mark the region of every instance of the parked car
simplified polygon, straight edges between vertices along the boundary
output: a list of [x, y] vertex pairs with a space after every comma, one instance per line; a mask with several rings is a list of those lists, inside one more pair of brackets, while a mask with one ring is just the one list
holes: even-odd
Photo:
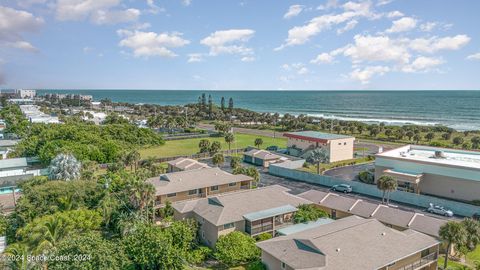
[[442, 206], [438, 205], [433, 205], [435, 204], [430, 203], [430, 205], [428, 209], [426, 210], [431, 213], [432, 213], [449, 217], [451, 217], [455, 214], [452, 211], [447, 209]]
[[278, 151], [278, 146], [272, 145], [273, 146], [269, 146], [265, 149], [268, 151]]
[[353, 192], [351, 191], [353, 190], [351, 186], [347, 184], [340, 184], [332, 186], [331, 190], [336, 191], [347, 193]]

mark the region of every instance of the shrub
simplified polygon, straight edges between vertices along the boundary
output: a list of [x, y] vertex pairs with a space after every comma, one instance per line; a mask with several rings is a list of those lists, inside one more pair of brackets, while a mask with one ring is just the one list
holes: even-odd
[[298, 207], [299, 210], [295, 213], [294, 218], [294, 223], [301, 223], [310, 221], [314, 221], [322, 217], [328, 217], [328, 214], [324, 211], [316, 207], [315, 205], [311, 204], [303, 204]]
[[228, 266], [232, 266], [252, 261], [258, 259], [260, 255], [260, 250], [256, 247], [254, 239], [248, 235], [244, 233], [238, 231], [234, 231], [226, 235], [221, 236], [217, 242], [215, 248], [216, 249], [215, 256], [218, 260]]
[[259, 242], [267, 240], [272, 238], [272, 234], [268, 233], [264, 233], [257, 235], [255, 238], [256, 241]]
[[257, 260], [251, 263], [246, 266], [246, 270], [267, 270], [267, 267], [259, 260]]
[[187, 253], [187, 261], [192, 264], [200, 264], [205, 261], [207, 257], [208, 257], [212, 254], [212, 250], [208, 247], [204, 246], [201, 246]]
[[373, 184], [374, 182], [374, 174], [369, 171], [363, 171], [359, 173], [358, 177], [361, 182], [369, 184]]

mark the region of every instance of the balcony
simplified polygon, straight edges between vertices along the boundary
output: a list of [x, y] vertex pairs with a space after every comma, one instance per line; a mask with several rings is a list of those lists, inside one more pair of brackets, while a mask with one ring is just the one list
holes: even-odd
[[437, 261], [437, 257], [438, 257], [436, 252], [435, 252], [423, 257], [419, 260], [416, 261], [410, 264], [404, 266], [400, 268], [389, 268], [387, 269], [406, 270], [417, 270], [430, 264]]

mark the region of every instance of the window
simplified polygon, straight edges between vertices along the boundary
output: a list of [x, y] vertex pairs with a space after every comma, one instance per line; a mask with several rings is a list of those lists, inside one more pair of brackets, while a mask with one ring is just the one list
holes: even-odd
[[341, 143], [338, 143], [338, 145], [341, 145]]
[[347, 142], [344, 142], [344, 145], [347, 145]]
[[281, 267], [282, 269], [286, 269], [286, 264], [283, 262], [281, 262]]
[[168, 196], [166, 197], [175, 197], [176, 195], [176, 193], [171, 193], [166, 195]]
[[198, 190], [196, 189], [192, 190], [190, 190], [188, 191], [188, 195], [196, 195]]
[[232, 187], [237, 185], [236, 181], [235, 183], [229, 183], [229, 186]]
[[227, 229], [235, 227], [234, 223], [226, 223], [228, 224], [224, 224], [223, 227], [224, 230]]
[[209, 190], [213, 191], [217, 191], [218, 190], [218, 186], [213, 186], [209, 188], [211, 189]]

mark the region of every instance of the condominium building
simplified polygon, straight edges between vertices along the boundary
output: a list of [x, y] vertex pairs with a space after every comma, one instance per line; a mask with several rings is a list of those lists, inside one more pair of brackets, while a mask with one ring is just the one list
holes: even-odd
[[193, 159], [187, 158], [177, 158], [177, 159], [170, 161], [167, 162], [168, 166], [168, 172], [172, 172], [183, 171], [201, 169], [206, 168], [210, 168], [207, 164], [199, 162], [199, 161]]
[[388, 227], [374, 219], [364, 219], [356, 216], [352, 216], [343, 219], [289, 235], [275, 238], [257, 243], [258, 247], [262, 250], [262, 261], [269, 270], [304, 269], [338, 270], [357, 269], [400, 270], [411, 269], [433, 270], [437, 268], [437, 262], [439, 247], [439, 242], [434, 238], [412, 230], [399, 231]]
[[325, 149], [329, 156], [329, 162], [333, 162], [351, 159], [353, 159], [355, 138], [351, 136], [325, 133], [313, 131], [303, 131], [297, 132], [284, 133], [284, 136], [288, 138], [287, 145], [289, 151], [299, 153], [293, 155], [304, 155], [307, 151], [319, 148]]
[[297, 207], [302, 204], [310, 204], [310, 201], [288, 193], [288, 189], [277, 185], [220, 195], [213, 197], [177, 203], [173, 204], [176, 219], [193, 218], [199, 222], [200, 226], [199, 230], [201, 238], [207, 245], [214, 246], [219, 237], [234, 231], [241, 231], [253, 236], [265, 233], [276, 235], [277, 230], [284, 228], [293, 224], [293, 215], [298, 210]]
[[252, 185], [253, 178], [240, 174], [235, 176], [216, 167], [214, 168], [208, 168], [175, 172], [163, 174], [146, 180], [153, 185], [156, 191], [156, 206], [164, 205], [167, 201], [174, 202], [201, 198], [228, 192], [250, 189]]
[[388, 175], [394, 177], [398, 183], [398, 189], [404, 191], [431, 195], [465, 201], [480, 200], [480, 152], [413, 145], [407, 145], [392, 150], [377, 154], [375, 162], [375, 181], [383, 175]]

